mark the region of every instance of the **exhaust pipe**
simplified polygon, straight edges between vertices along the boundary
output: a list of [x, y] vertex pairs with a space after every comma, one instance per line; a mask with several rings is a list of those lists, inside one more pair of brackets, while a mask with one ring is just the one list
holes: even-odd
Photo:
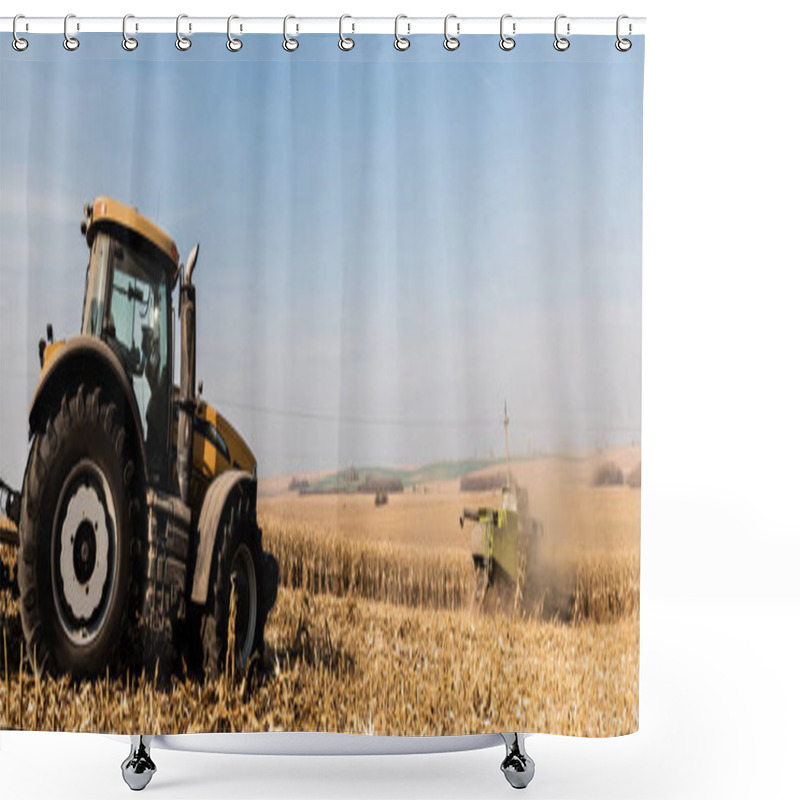
[[195, 389], [196, 367], [196, 347], [195, 288], [191, 281], [199, 251], [199, 244], [196, 244], [189, 254], [180, 291], [181, 347], [181, 380], [180, 384], [177, 456], [177, 474], [181, 501], [190, 504], [191, 472], [193, 457], [193, 420], [196, 403]]

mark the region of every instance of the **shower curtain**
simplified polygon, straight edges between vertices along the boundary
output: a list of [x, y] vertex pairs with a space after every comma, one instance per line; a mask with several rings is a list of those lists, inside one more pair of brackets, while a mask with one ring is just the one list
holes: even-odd
[[229, 49], [225, 34], [197, 34], [188, 50], [177, 48], [174, 34], [141, 35], [136, 49], [121, 48], [119, 34], [84, 34], [73, 51], [56, 35], [30, 35], [26, 50], [0, 45], [0, 475], [2, 483], [0, 728], [158, 733], [295, 730], [419, 736], [520, 730], [586, 736], [624, 735], [638, 729], [640, 487], [641, 483], [641, 260], [643, 36], [621, 50], [612, 34], [575, 36], [563, 51], [546, 35], [519, 37], [513, 49], [498, 46], [498, 36], [463, 36], [451, 51], [438, 35], [417, 35], [404, 50], [391, 35], [353, 35], [349, 50], [337, 34], [249, 35]]

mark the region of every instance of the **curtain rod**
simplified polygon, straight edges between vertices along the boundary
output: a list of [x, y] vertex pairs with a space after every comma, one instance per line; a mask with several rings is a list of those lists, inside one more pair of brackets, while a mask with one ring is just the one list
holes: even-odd
[[[617, 19], [613, 17], [578, 17], [560, 16], [559, 32], [570, 35], [615, 35]], [[69, 31], [71, 35], [86, 33], [122, 33], [122, 17], [83, 17], [75, 15], [69, 17]], [[352, 34], [395, 34], [395, 17], [348, 17], [343, 24], [344, 33]], [[233, 20], [231, 30], [237, 34], [282, 34], [284, 30], [284, 17], [242, 17]], [[448, 29], [454, 34], [499, 34], [500, 17], [459, 17], [455, 15], [450, 20]], [[337, 33], [341, 30], [339, 17], [309, 17], [300, 16], [291, 18], [288, 31], [294, 35], [306, 33]], [[514, 35], [554, 33], [554, 17], [509, 17], [505, 20], [505, 32]], [[126, 26], [128, 35], [152, 33], [176, 33], [176, 17], [140, 17], [130, 16]], [[65, 21], [63, 17], [31, 17], [19, 17], [17, 24], [17, 34], [64, 34]], [[186, 15], [180, 21], [182, 35], [196, 33], [226, 33], [228, 29], [228, 17], [201, 17]], [[429, 34], [442, 34], [444, 30], [444, 17], [402, 17], [398, 22], [400, 35]], [[623, 20], [622, 35], [644, 34], [645, 17], [630, 17]], [[12, 32], [13, 17], [0, 17], [0, 32]]]

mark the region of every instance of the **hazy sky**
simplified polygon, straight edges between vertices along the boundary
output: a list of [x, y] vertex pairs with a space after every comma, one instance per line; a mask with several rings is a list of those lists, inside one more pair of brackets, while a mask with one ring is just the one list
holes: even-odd
[[121, 49], [118, 35], [90, 34], [74, 54], [63, 50], [61, 36], [32, 36], [26, 53], [0, 48], [0, 474], [19, 486], [27, 452], [27, 408], [38, 378], [37, 342], [52, 321], [57, 338], [78, 332], [88, 251], [79, 231], [83, 203], [102, 192], [133, 204], [173, 235], [184, 258], [195, 241], [202, 243], [197, 271], [198, 369], [206, 397], [239, 428], [257, 452], [260, 475], [349, 464], [407, 464], [502, 452], [502, 401], [509, 400], [511, 451], [568, 450], [639, 440], [641, 405], [641, 196], [643, 37], [624, 55], [614, 50], [613, 37], [575, 36], [567, 53], [557, 53], [549, 36], [522, 36], [513, 52], [501, 52], [495, 36], [465, 36], [458, 52], [445, 52], [440, 36], [413, 36], [411, 50], [398, 54], [388, 36], [360, 36], [352, 52], [341, 53], [333, 35], [302, 35], [299, 51], [287, 55], [276, 36], [247, 36], [241, 53], [228, 53], [224, 36], [199, 35], [188, 53], [177, 52], [172, 35], [145, 35], [133, 54]]

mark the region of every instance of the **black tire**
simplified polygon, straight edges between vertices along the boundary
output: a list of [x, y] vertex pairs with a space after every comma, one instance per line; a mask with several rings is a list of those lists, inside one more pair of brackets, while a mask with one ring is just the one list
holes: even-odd
[[64, 390], [60, 406], [53, 409], [42, 429], [35, 434], [24, 482], [21, 507], [19, 575], [21, 619], [29, 660], [39, 671], [66, 672], [80, 677], [99, 674], [111, 663], [132, 614], [136, 502], [135, 469], [120, 409], [105, 387], [82, 385]]
[[476, 605], [481, 606], [488, 590], [490, 579], [489, 570], [489, 566], [484, 562], [476, 559], [474, 564], [475, 568], [476, 587], [475, 588], [475, 601]]
[[216, 679], [225, 666], [228, 648], [228, 631], [231, 600], [232, 574], [237, 586], [237, 605], [234, 672], [240, 673], [244, 670], [251, 655], [255, 652], [262, 653], [264, 645], [263, 637], [267, 614], [274, 603], [277, 590], [277, 562], [264, 554], [261, 543], [261, 533], [256, 521], [254, 508], [248, 493], [236, 487], [229, 496], [220, 519], [213, 558], [208, 598], [201, 621], [200, 634], [203, 651], [204, 672], [209, 679]]

